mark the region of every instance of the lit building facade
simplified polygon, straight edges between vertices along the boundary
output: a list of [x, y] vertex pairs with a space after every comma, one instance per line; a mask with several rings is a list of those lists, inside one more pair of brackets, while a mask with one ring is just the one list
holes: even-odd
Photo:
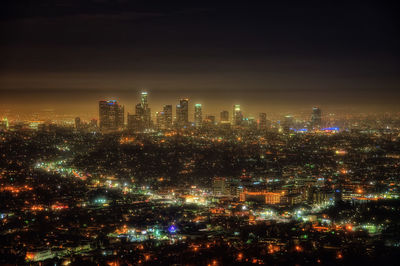
[[113, 100], [108, 100], [110, 101], [99, 101], [99, 111], [100, 129], [103, 130], [118, 130], [123, 128], [124, 124], [124, 107], [120, 105], [117, 101]]
[[220, 117], [220, 121], [221, 123], [225, 123], [229, 122], [229, 112], [225, 110], [223, 110], [222, 112], [221, 110]]
[[243, 116], [240, 105], [237, 104], [233, 106], [232, 119], [232, 124], [236, 126], [238, 126], [242, 125], [243, 120]]
[[202, 105], [200, 104], [195, 104], [195, 108], [194, 117], [195, 127], [197, 128], [201, 128], [202, 126]]
[[281, 203], [281, 194], [279, 193], [271, 192], [259, 191], [255, 192], [249, 191], [243, 191], [240, 195], [240, 201], [252, 201], [261, 202], [266, 204], [270, 204], [272, 205]]
[[141, 127], [140, 131], [147, 130], [149, 130], [151, 127], [151, 110], [148, 106], [148, 93], [146, 92], [141, 92], [141, 99], [140, 103], [136, 104], [135, 109], [135, 114], [142, 120]]
[[172, 127], [173, 122], [172, 111], [172, 105], [164, 105], [163, 108], [163, 116], [162, 120], [164, 129], [171, 129]]
[[178, 128], [182, 128], [188, 126], [189, 122], [188, 117], [188, 111], [189, 99], [184, 98], [186, 99], [181, 99], [179, 104], [176, 107], [176, 124]]
[[311, 121], [311, 125], [313, 129], [320, 129], [322, 125], [322, 113], [320, 108], [318, 107], [313, 107], [312, 110]]
[[263, 130], [267, 129], [267, 118], [266, 113], [261, 113], [259, 114], [259, 118], [258, 125], [260, 130]]

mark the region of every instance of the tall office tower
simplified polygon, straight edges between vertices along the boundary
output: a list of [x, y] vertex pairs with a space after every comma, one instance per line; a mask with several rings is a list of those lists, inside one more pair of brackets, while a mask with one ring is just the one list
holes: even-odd
[[127, 119], [127, 127], [130, 132], [142, 132], [144, 129], [142, 117], [139, 115], [133, 114], [129, 114], [128, 112]]
[[136, 115], [137, 115], [141, 118], [142, 122], [143, 130], [147, 130], [151, 128], [151, 111], [149, 107], [148, 106], [148, 93], [146, 92], [141, 92], [141, 101], [135, 107]]
[[187, 126], [189, 122], [188, 119], [188, 103], [189, 99], [180, 99], [180, 103], [177, 105], [176, 110], [176, 121], [177, 127], [181, 128]]
[[247, 117], [249, 118], [245, 118], [244, 121], [245, 122], [247, 127], [253, 130], [256, 130], [257, 128], [257, 120], [253, 117]]
[[141, 105], [143, 112], [143, 121], [145, 129], [150, 129], [151, 127], [151, 111], [149, 107], [148, 108], [148, 103], [147, 99], [148, 97], [148, 93], [146, 92], [142, 92], [141, 95]]
[[141, 105], [143, 109], [147, 109], [148, 108], [148, 104], [147, 100], [148, 94], [147, 92], [141, 92]]
[[[136, 104], [135, 109], [135, 115], [137, 115], [142, 121], [139, 125], [135, 125], [135, 128], [139, 128], [139, 131], [142, 131], [147, 130], [151, 128], [151, 110], [148, 106], [148, 93], [146, 92], [141, 92], [141, 99], [140, 103]], [[134, 118], [136, 124], [139, 123], [135, 120], [138, 118]]]
[[0, 122], [0, 130], [8, 130], [9, 126], [8, 120], [7, 117], [3, 117], [2, 121], [1, 119]]
[[163, 123], [164, 123], [163, 127], [166, 129], [170, 129], [172, 128], [172, 124], [173, 120], [172, 117], [172, 105], [164, 105], [163, 108]]
[[312, 128], [317, 129], [319, 129], [322, 125], [322, 120], [321, 109], [318, 107], [313, 107], [312, 110], [311, 120], [311, 124]]
[[266, 113], [259, 113], [259, 128], [260, 130], [264, 130], [267, 129], [267, 118]]
[[282, 128], [283, 132], [287, 133], [290, 132], [291, 128], [293, 127], [294, 121], [293, 116], [289, 115], [286, 115], [284, 118], [282, 125]]
[[75, 120], [75, 128], [76, 130], [80, 130], [81, 126], [81, 121], [80, 117], [76, 117]]
[[99, 109], [100, 129], [103, 130], [116, 130], [121, 129], [124, 125], [124, 107], [118, 104], [118, 102], [114, 100], [109, 100], [111, 101], [99, 101]]
[[229, 122], [229, 112], [225, 110], [223, 110], [220, 114], [220, 120], [221, 124], [223, 122]]
[[212, 185], [213, 195], [216, 196], [220, 196], [229, 194], [229, 189], [227, 179], [222, 177], [214, 177]]
[[156, 112], [156, 129], [158, 130], [162, 129], [166, 129], [165, 126], [165, 113], [162, 111], [158, 112]]
[[139, 104], [136, 104], [135, 109], [135, 114], [141, 117], [145, 116], [144, 115], [144, 111], [142, 107], [141, 103], [137, 103]]
[[233, 106], [232, 120], [232, 124], [236, 126], [240, 126], [242, 123], [243, 119], [243, 115], [241, 111], [240, 105], [237, 105], [237, 104]]
[[201, 128], [202, 124], [202, 105], [200, 104], [195, 104], [195, 108], [194, 117], [195, 127], [197, 128]]

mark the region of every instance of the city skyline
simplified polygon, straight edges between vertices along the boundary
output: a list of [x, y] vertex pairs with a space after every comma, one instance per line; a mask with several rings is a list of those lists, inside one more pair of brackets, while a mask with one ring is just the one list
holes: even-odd
[[28, 1], [2, 0], [0, 6], [0, 174], [0, 265], [253, 265], [397, 265], [400, 258], [400, 22], [397, 4], [380, 1], [299, 1], [292, 3], [284, 1], [168, 1], [94, 0], [52, 0]]
[[[194, 99], [190, 97], [186, 97], [190, 102], [188, 108], [189, 120], [193, 120], [193, 116], [195, 112], [195, 104], [201, 104], [204, 119], [206, 115], [214, 115], [218, 118], [221, 111], [226, 110], [230, 110], [230, 121], [232, 118], [232, 106], [239, 103], [243, 112], [249, 117], [254, 117], [264, 112], [275, 117], [289, 115], [301, 116], [308, 115], [310, 109], [316, 106], [321, 107], [330, 114], [368, 114], [398, 112], [400, 109], [385, 109], [378, 105], [369, 105], [369, 108], [361, 108], [360, 106], [348, 104], [346, 105], [313, 104], [293, 105], [273, 104], [269, 105], [265, 104], [256, 105], [250, 101], [241, 100], [228, 102], [224, 101], [220, 104], [214, 100], [203, 101]], [[116, 101], [120, 104], [125, 107], [125, 118], [129, 113], [134, 115], [136, 102], [141, 99], [141, 95], [144, 91], [147, 97], [150, 97], [149, 110], [151, 118], [155, 120], [158, 112], [160, 112], [165, 105], [174, 105], [173, 119], [176, 119], [176, 106], [183, 97], [171, 98], [164, 98], [157, 102], [157, 94], [146, 91], [143, 89], [137, 89], [132, 97], [131, 94], [129, 102], [126, 98], [116, 97], [107, 97], [101, 98], [97, 101], [92, 100], [83, 104], [87, 108], [82, 110], [74, 108], [72, 111], [70, 107], [64, 108], [59, 105], [57, 107], [42, 105], [33, 109], [26, 103], [28, 109], [22, 109], [16, 106], [12, 106], [0, 105], [0, 115], [7, 117], [26, 117], [34, 116], [40, 118], [45, 114], [51, 114], [59, 116], [80, 116], [87, 120], [94, 118], [98, 118], [98, 101]]]

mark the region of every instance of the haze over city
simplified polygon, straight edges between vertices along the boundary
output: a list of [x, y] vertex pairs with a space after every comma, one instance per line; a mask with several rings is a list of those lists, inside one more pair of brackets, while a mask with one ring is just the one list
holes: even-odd
[[349, 3], [326, 3], [291, 4], [287, 3], [253, 4], [166, 3], [154, 5], [149, 3], [133, 3], [129, 1], [54, 1], [28, 2], [24, 4], [6, 0], [1, 11], [0, 31], [3, 37], [0, 43], [0, 95], [3, 100], [0, 108], [11, 108], [25, 112], [46, 108], [51, 108], [61, 113], [73, 109], [77, 111], [96, 113], [96, 101], [103, 99], [117, 99], [125, 105], [134, 102], [138, 94], [143, 88], [151, 93], [153, 109], [168, 103], [174, 104], [180, 97], [188, 97], [194, 102], [203, 102], [213, 114], [221, 110], [218, 106], [229, 106], [240, 101], [250, 112], [267, 111], [292, 111], [297, 108], [309, 108], [314, 105], [340, 108], [344, 107], [364, 111], [397, 110], [400, 93], [398, 20], [393, 6], [377, 2]]

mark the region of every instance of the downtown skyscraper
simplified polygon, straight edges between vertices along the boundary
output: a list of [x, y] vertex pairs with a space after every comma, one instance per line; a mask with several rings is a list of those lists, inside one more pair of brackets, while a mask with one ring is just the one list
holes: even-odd
[[318, 107], [314, 107], [312, 108], [311, 123], [311, 127], [314, 129], [319, 129], [322, 125], [322, 113], [320, 108]]
[[232, 119], [232, 125], [237, 126], [238, 126], [242, 125], [243, 119], [243, 113], [242, 113], [240, 105], [236, 104], [233, 106]]
[[128, 114], [128, 129], [132, 131], [143, 131], [151, 129], [152, 125], [151, 114], [151, 110], [148, 105], [148, 93], [146, 92], [141, 92], [141, 98], [140, 103], [136, 104], [135, 107], [135, 114], [133, 115]]
[[113, 100], [108, 100], [110, 101], [99, 101], [99, 113], [100, 125], [100, 129], [105, 131], [112, 130], [118, 130], [123, 128], [124, 124], [124, 107], [120, 105], [117, 101]]
[[189, 123], [188, 117], [189, 99], [185, 98], [181, 99], [180, 98], [180, 102], [176, 107], [176, 126], [179, 128], [187, 127]]
[[162, 121], [164, 129], [171, 129], [172, 127], [173, 122], [172, 111], [172, 105], [164, 105], [163, 107], [162, 116], [163, 114]]
[[195, 108], [194, 117], [195, 127], [197, 128], [201, 128], [202, 126], [202, 105], [200, 104], [195, 104]]

